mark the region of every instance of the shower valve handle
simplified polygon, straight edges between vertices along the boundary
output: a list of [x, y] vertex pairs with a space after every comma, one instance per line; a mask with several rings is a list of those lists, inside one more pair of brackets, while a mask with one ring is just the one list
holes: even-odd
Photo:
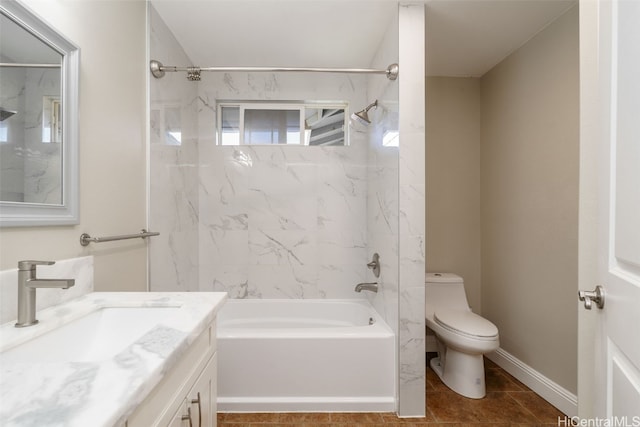
[[379, 255], [378, 253], [374, 253], [372, 261], [367, 264], [367, 267], [373, 271], [374, 275], [376, 278], [380, 277], [380, 268]]

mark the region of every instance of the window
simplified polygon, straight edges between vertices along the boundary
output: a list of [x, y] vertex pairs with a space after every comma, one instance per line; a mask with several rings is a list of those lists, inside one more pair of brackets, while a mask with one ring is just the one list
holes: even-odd
[[62, 142], [62, 106], [59, 96], [43, 96], [42, 119], [42, 143], [58, 143]]
[[347, 129], [345, 122], [347, 103], [264, 102], [246, 101], [230, 101], [228, 102], [218, 102], [218, 145], [299, 145], [322, 146], [340, 146], [347, 145]]

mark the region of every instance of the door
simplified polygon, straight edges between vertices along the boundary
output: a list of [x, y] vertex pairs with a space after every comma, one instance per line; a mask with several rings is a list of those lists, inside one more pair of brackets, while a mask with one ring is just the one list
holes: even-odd
[[190, 408], [192, 424], [193, 427], [214, 427], [217, 425], [216, 396], [217, 354], [214, 354], [192, 388], [187, 396], [187, 402]]
[[[596, 377], [586, 394], [580, 388], [579, 405], [592, 405], [590, 410], [580, 409], [580, 415], [619, 421], [626, 417], [626, 423], [609, 425], [640, 425], [640, 24], [640, 0], [600, 0], [595, 2], [581, 1], [581, 26], [588, 8], [592, 8], [595, 25], [590, 28], [597, 32], [597, 39], [593, 39], [597, 53], [581, 51], [581, 55], [592, 55], [598, 71], [593, 80], [596, 97], [581, 100], [581, 109], [594, 109], [591, 116], [581, 113], [581, 150], [583, 139], [597, 138], [594, 160], [597, 183], [594, 189], [594, 225], [597, 229], [596, 248], [592, 257], [597, 270], [591, 286], [601, 285], [604, 290], [604, 306], [598, 309], [594, 301], [588, 316], [582, 313], [580, 319], [580, 330], [586, 330], [585, 323], [590, 321], [593, 326], [588, 334], [579, 336], [591, 345], [581, 345], [579, 364], [589, 364], [591, 369], [580, 369], [580, 375], [592, 375]], [[588, 44], [591, 35], [581, 27], [581, 43]], [[582, 67], [582, 84], [589, 84], [589, 70]], [[581, 185], [590, 179], [581, 174]], [[585, 286], [587, 281], [581, 279], [581, 286]], [[586, 354], [585, 350], [592, 350], [594, 354]], [[584, 123], [592, 118], [595, 123]], [[581, 166], [586, 166], [583, 155]], [[586, 195], [581, 189], [581, 197]]]

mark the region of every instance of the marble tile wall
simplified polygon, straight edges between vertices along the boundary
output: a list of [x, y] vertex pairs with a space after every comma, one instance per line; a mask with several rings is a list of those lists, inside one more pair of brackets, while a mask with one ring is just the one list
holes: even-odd
[[399, 89], [400, 114], [399, 119], [400, 138], [399, 183], [399, 317], [399, 415], [404, 416], [425, 416], [425, 303], [424, 284], [425, 262], [425, 41], [425, 16], [424, 4], [401, 4], [399, 10], [399, 57], [402, 68]]
[[265, 146], [215, 146], [216, 100], [301, 100], [348, 101], [351, 112], [367, 105], [366, 78], [359, 75], [242, 73], [210, 74], [203, 75], [199, 84], [200, 230], [200, 290], [228, 291], [231, 298], [363, 298], [362, 294], [354, 293], [354, 286], [366, 278], [366, 263], [372, 254], [367, 246], [366, 225], [367, 194], [366, 131], [351, 128], [349, 147]]
[[[37, 289], [36, 310], [40, 310], [55, 305], [59, 304], [94, 291], [94, 283], [93, 256], [81, 257], [56, 261], [55, 265], [47, 266], [37, 266], [37, 277], [55, 279], [75, 279], [75, 285], [68, 289]], [[17, 294], [18, 274], [17, 267], [13, 269], [0, 271], [0, 324], [13, 321], [17, 318]]]
[[[373, 123], [369, 126], [368, 141], [368, 150], [367, 241], [369, 247], [380, 255], [381, 271], [378, 293], [370, 297], [372, 303], [397, 335], [398, 331], [398, 281], [399, 277], [398, 250], [398, 227], [399, 146], [383, 141], [399, 131], [398, 125], [399, 111], [398, 95], [399, 81], [392, 81], [375, 77], [368, 77], [368, 92], [371, 98], [377, 99], [379, 107], [369, 112]], [[372, 63], [374, 68], [386, 68], [392, 63], [398, 63], [398, 16], [396, 15], [387, 29], [381, 44]]]
[[[199, 210], [198, 189], [198, 129], [197, 125], [198, 87], [197, 83], [187, 81], [183, 73], [168, 73], [161, 79], [150, 78], [150, 118], [151, 122], [150, 141], [150, 210], [149, 229], [162, 233], [149, 241], [150, 291], [198, 291]], [[166, 64], [187, 64], [191, 62], [171, 32], [150, 4], [150, 57]]]
[[[366, 221], [367, 197], [367, 129], [352, 129], [349, 147], [266, 147], [254, 146], [232, 147], [215, 145], [216, 100], [306, 100], [347, 101], [353, 111], [368, 105], [366, 77], [357, 75], [242, 73], [203, 73], [201, 82], [188, 82], [183, 73], [168, 73], [161, 79], [151, 79], [151, 204], [150, 227], [162, 234], [150, 242], [150, 290], [226, 290], [232, 298], [364, 298], [352, 289], [367, 278], [366, 264], [374, 253], [367, 248]], [[151, 6], [151, 57], [167, 64], [183, 64], [191, 61]], [[181, 131], [181, 145], [166, 136]]]

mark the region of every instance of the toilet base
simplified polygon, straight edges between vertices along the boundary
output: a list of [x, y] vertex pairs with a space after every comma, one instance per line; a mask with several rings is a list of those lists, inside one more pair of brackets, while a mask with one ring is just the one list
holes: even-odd
[[478, 399], [483, 398], [486, 394], [484, 365], [482, 354], [471, 355], [447, 348], [444, 360], [440, 360], [443, 353], [440, 352], [438, 357], [431, 359], [430, 366], [443, 382], [444, 384], [457, 393], [468, 398]]

